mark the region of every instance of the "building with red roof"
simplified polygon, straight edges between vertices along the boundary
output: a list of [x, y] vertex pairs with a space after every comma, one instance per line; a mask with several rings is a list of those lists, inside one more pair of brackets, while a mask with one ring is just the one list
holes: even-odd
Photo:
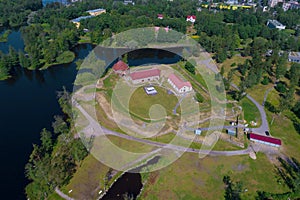
[[275, 138], [266, 136], [253, 133], [250, 133], [249, 135], [249, 139], [252, 141], [258, 142], [263, 144], [267, 144], [268, 145], [278, 147], [282, 145], [280, 144], [282, 144], [280, 139]]
[[189, 21], [193, 23], [196, 21], [196, 16], [194, 15], [188, 15], [186, 19], [186, 21]]
[[180, 93], [184, 93], [187, 92], [192, 91], [192, 86], [190, 82], [186, 81], [184, 81], [174, 74], [172, 74], [174, 73], [170, 74], [168, 78], [168, 82], [176, 91], [176, 92]]
[[147, 69], [149, 70], [144, 70], [136, 71], [129, 74], [130, 78], [134, 84], [142, 83], [157, 80], [159, 80], [161, 71], [158, 69]]
[[112, 68], [115, 73], [121, 75], [125, 75], [129, 68], [127, 64], [121, 60], [120, 60], [115, 64], [114, 64]]
[[163, 14], [157, 14], [157, 18], [159, 19], [163, 19]]

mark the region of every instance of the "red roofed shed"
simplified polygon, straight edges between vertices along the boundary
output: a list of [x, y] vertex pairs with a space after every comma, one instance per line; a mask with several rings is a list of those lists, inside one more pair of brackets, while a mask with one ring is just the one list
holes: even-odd
[[129, 68], [128, 65], [121, 60], [120, 60], [115, 64], [113, 65], [112, 69], [113, 69], [115, 73], [119, 74], [124, 75]]
[[250, 133], [249, 136], [250, 140], [273, 146], [279, 147], [282, 144], [280, 139], [270, 137], [266, 136], [253, 133]]

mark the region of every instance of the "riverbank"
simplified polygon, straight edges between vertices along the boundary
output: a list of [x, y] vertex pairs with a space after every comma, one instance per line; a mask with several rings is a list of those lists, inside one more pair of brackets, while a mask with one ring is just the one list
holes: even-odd
[[7, 42], [8, 40], [8, 36], [13, 32], [9, 29], [5, 31], [4, 32], [0, 37], [0, 42]]
[[45, 63], [43, 67], [39, 68], [39, 70], [44, 70], [49, 68], [50, 67], [63, 64], [68, 64], [74, 61], [75, 59], [75, 53], [72, 51], [66, 51], [64, 52], [56, 58], [56, 62], [52, 63]]

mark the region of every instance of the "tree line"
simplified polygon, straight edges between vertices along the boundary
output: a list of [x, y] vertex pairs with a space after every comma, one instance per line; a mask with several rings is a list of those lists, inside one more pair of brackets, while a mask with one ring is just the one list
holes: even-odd
[[30, 182], [25, 188], [26, 194], [28, 199], [45, 199], [54, 192], [55, 187], [60, 187], [66, 185], [72, 177], [81, 162], [88, 154], [86, 147], [83, 144], [80, 138], [75, 138], [74, 135], [75, 134], [74, 125], [70, 118], [72, 114], [71, 108], [70, 95], [64, 88], [58, 95], [59, 99], [58, 100], [61, 107], [64, 112], [68, 117], [67, 119], [61, 116], [55, 116], [52, 125], [53, 131], [43, 129], [40, 134], [40, 145], [34, 144], [33, 149], [28, 162], [25, 167], [25, 173]]

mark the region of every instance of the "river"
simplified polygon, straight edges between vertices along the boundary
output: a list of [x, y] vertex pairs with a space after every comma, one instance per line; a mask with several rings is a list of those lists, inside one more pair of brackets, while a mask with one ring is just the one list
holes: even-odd
[[[75, 62], [64, 65], [56, 66], [43, 71], [30, 71], [20, 68], [16, 68], [11, 79], [4, 81], [0, 81], [0, 89], [1, 95], [0, 102], [0, 108], [1, 112], [0, 119], [1, 133], [0, 148], [1, 166], [0, 164], [1, 189], [1, 199], [25, 199], [24, 190], [25, 186], [28, 182], [24, 175], [24, 167], [27, 162], [32, 149], [32, 143], [39, 143], [39, 133], [44, 127], [50, 130], [54, 115], [62, 114], [61, 110], [57, 101], [56, 94], [64, 85], [71, 92], [77, 71]], [[0, 43], [0, 50], [6, 53], [10, 44], [16, 49], [24, 47], [22, 42], [18, 42], [21, 34], [13, 32], [14, 40], [9, 39], [7, 43]], [[92, 49], [91, 45], [86, 44], [77, 46], [74, 50], [76, 54], [76, 59], [85, 57]]]
[[[24, 167], [28, 160], [32, 149], [32, 144], [39, 144], [40, 131], [44, 128], [51, 129], [51, 124], [53, 120], [53, 116], [63, 114], [57, 101], [57, 91], [62, 90], [64, 85], [71, 92], [77, 71], [75, 63], [77, 59], [84, 59], [93, 48], [91, 44], [80, 44], [73, 49], [76, 55], [76, 58], [73, 63], [50, 67], [49, 69], [41, 71], [29, 71], [22, 68], [15, 68], [12, 78], [5, 81], [0, 81], [0, 108], [1, 112], [0, 119], [1, 133], [0, 148], [1, 163], [0, 167], [1, 187], [1, 199], [25, 199], [24, 189], [28, 181], [24, 175]], [[132, 65], [141, 65], [149, 63], [173, 63], [178, 61], [180, 57], [166, 51], [159, 50], [151, 51], [145, 49], [134, 52], [128, 54], [128, 62]], [[3, 53], [8, 52], [9, 44], [18, 50], [23, 50], [24, 46], [20, 32], [14, 30], [9, 37], [7, 43], [0, 43], [0, 49]], [[107, 60], [112, 61], [110, 56], [116, 53], [116, 49], [102, 49], [103, 53], [99, 54], [101, 58]], [[127, 175], [132, 178], [131, 183], [138, 178], [138, 175]]]

